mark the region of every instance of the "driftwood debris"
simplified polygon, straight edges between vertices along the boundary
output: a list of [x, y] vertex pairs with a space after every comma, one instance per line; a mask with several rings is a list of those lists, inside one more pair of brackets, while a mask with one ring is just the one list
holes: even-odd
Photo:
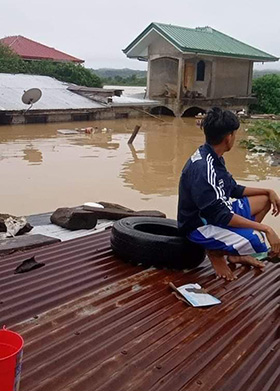
[[139, 131], [141, 127], [142, 126], [136, 125], [132, 134], [128, 141], [128, 144], [132, 144]]
[[89, 211], [94, 212], [94, 215], [99, 219], [118, 220], [127, 217], [135, 216], [139, 216], [158, 217], [165, 218], [166, 216], [165, 214], [159, 211], [151, 210], [147, 210], [135, 211], [125, 207], [117, 204], [113, 204], [106, 202], [97, 202], [105, 208], [99, 208], [88, 206], [83, 206], [83, 209]]
[[0, 257], [6, 255], [11, 254], [17, 251], [23, 251], [34, 248], [52, 244], [60, 242], [60, 240], [55, 238], [39, 234], [32, 235], [26, 235], [18, 237], [12, 238], [0, 239]]

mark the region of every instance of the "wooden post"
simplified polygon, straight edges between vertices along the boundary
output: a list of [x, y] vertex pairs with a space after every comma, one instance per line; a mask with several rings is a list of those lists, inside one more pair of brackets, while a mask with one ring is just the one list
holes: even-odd
[[128, 144], [132, 144], [136, 136], [137, 135], [139, 130], [140, 130], [141, 126], [137, 125], [136, 125], [132, 134], [128, 141]]

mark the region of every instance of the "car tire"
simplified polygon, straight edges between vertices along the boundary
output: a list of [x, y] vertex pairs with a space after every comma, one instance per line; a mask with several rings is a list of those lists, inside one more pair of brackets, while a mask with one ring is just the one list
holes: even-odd
[[113, 225], [111, 235], [111, 246], [115, 254], [124, 260], [136, 264], [140, 264], [146, 267], [154, 266], [160, 268], [165, 267], [175, 269], [191, 269], [196, 267], [204, 261], [205, 257], [205, 251], [203, 247], [190, 241], [186, 238], [179, 236], [176, 220], [148, 217], [128, 217], [118, 221]]

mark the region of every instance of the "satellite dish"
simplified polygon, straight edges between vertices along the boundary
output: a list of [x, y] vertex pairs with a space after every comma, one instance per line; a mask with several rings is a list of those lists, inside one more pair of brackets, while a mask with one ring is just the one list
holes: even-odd
[[24, 91], [24, 93], [22, 97], [22, 102], [27, 105], [32, 105], [37, 102], [41, 98], [42, 94], [42, 92], [40, 89], [36, 88], [33, 88], [26, 91]]

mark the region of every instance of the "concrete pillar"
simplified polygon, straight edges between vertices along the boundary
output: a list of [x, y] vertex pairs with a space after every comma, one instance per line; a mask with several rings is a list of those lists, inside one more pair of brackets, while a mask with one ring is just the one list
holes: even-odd
[[213, 59], [212, 65], [212, 69], [210, 79], [211, 84], [210, 91], [210, 98], [214, 98], [215, 97], [215, 93], [216, 77], [216, 72], [217, 66], [216, 59]]
[[150, 70], [151, 66], [151, 61], [149, 57], [148, 61], [147, 74], [147, 81], [146, 94], [146, 98], [151, 99], [150, 94], [150, 74], [151, 74]]
[[183, 58], [179, 58], [178, 65], [178, 76], [177, 93], [177, 102], [180, 102], [183, 96], [184, 72], [185, 62]]
[[252, 86], [253, 70], [253, 61], [250, 61], [249, 63], [248, 80], [247, 91], [247, 95], [250, 96], [252, 91]]

